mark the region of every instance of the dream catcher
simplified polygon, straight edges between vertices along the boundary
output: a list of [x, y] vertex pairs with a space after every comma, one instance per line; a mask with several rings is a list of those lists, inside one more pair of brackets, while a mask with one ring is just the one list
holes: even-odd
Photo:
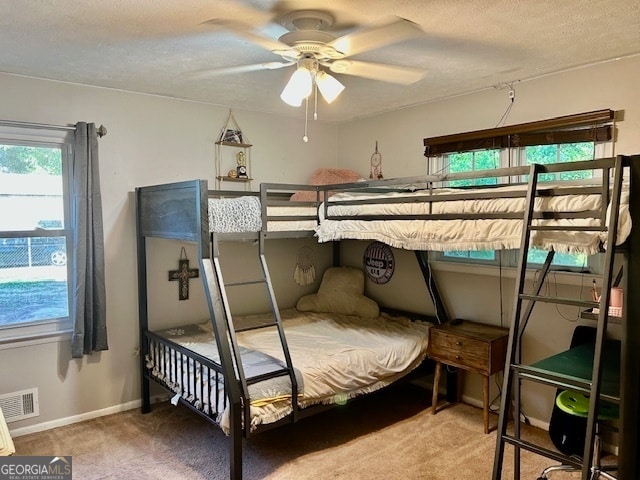
[[376, 140], [375, 151], [371, 156], [370, 165], [370, 179], [374, 179], [378, 180], [383, 178], [382, 169], [382, 156], [378, 150], [378, 143]]
[[306, 245], [298, 249], [296, 266], [294, 272], [294, 281], [301, 286], [305, 286], [314, 282], [315, 278], [314, 254], [312, 249]]

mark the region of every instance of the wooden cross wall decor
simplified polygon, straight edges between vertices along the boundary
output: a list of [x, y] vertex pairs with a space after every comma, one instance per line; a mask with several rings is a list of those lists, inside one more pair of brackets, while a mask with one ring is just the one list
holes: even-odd
[[189, 261], [186, 257], [186, 253], [183, 246], [179, 262], [178, 270], [171, 270], [168, 272], [169, 276], [169, 281], [178, 280], [179, 284], [179, 300], [187, 300], [189, 297], [189, 278], [199, 278], [199, 269], [189, 269]]

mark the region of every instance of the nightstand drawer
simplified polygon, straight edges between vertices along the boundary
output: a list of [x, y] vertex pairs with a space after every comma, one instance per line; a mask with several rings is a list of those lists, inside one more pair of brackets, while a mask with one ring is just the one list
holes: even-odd
[[489, 345], [487, 342], [461, 336], [442, 331], [433, 331], [430, 337], [429, 348], [429, 356], [437, 359], [449, 365], [468, 368], [485, 374], [490, 371], [489, 358]]

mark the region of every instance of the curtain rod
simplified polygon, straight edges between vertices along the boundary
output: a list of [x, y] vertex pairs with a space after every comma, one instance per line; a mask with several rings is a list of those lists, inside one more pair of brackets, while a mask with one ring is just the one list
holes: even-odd
[[[75, 126], [71, 126], [69, 125], [65, 126], [61, 125], [45, 124], [25, 122], [16, 121], [0, 120], [0, 125], [4, 126], [8, 126], [34, 128], [44, 129], [63, 130], [75, 130]], [[104, 125], [100, 125], [96, 130], [99, 137], [103, 137], [107, 134], [107, 130]]]

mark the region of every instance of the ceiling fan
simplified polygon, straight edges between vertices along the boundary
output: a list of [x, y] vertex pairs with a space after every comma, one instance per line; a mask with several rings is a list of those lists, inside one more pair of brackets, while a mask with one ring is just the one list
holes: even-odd
[[328, 12], [316, 10], [296, 10], [282, 15], [278, 21], [289, 31], [276, 40], [257, 33], [251, 26], [235, 21], [220, 19], [209, 20], [203, 23], [219, 26], [281, 57], [281, 61], [275, 61], [221, 68], [209, 71], [207, 75], [220, 75], [270, 69], [278, 69], [296, 65], [296, 69], [281, 94], [282, 100], [293, 106], [298, 106], [311, 95], [314, 85], [329, 104], [343, 91], [344, 87], [331, 73], [357, 76], [387, 82], [408, 85], [419, 81], [426, 72], [420, 69], [410, 67], [353, 60], [351, 56], [425, 34], [418, 25], [408, 20], [397, 17], [385, 24], [368, 27], [337, 37], [328, 30], [334, 25], [334, 16]]

